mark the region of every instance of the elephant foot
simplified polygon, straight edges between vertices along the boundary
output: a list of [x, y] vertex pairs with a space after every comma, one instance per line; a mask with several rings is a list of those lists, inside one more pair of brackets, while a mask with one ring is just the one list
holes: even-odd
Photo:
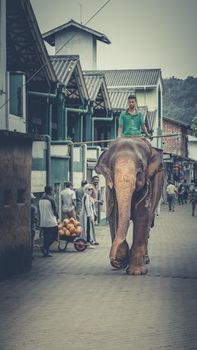
[[150, 259], [148, 255], [145, 255], [144, 258], [144, 264], [149, 264], [150, 263]]
[[116, 269], [125, 269], [128, 265], [128, 261], [119, 261], [111, 259], [110, 262], [112, 267], [114, 267]]
[[130, 259], [129, 266], [126, 271], [128, 275], [136, 275], [134, 276], [145, 275], [148, 271], [148, 269], [144, 266], [145, 262], [145, 258], [148, 264], [149, 260], [150, 261], [148, 256], [147, 251], [143, 245], [142, 246], [138, 246], [132, 247]]
[[129, 258], [129, 249], [128, 244], [125, 239], [125, 241], [119, 243], [114, 241], [110, 252], [110, 262], [113, 267], [117, 269], [123, 269], [127, 267], [128, 266]]
[[148, 270], [146, 267], [142, 266], [132, 266], [132, 265], [128, 267], [126, 271], [127, 274], [130, 275], [134, 275], [136, 276], [143, 275], [147, 274]]

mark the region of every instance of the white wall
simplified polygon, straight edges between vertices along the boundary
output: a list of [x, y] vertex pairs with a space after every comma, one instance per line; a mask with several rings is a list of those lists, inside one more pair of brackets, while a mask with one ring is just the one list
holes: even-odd
[[[96, 43], [93, 39], [91, 34], [86, 33], [86, 32], [75, 29], [67, 29], [61, 32], [56, 35], [55, 42], [55, 54], [64, 55], [80, 55], [80, 62], [83, 70], [92, 70], [96, 69]], [[62, 48], [59, 52], [59, 50], [62, 46]]]
[[197, 161], [197, 137], [192, 136], [188, 136], [188, 154], [189, 158], [190, 158]]

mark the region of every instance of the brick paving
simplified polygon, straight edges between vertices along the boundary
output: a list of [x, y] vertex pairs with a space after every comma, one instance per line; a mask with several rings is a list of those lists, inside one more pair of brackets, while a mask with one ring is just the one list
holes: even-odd
[[53, 258], [42, 258], [40, 252], [36, 249], [31, 272], [16, 276], [0, 283], [0, 350], [97, 350], [197, 350], [197, 334], [196, 330], [197, 314], [197, 217], [191, 217], [191, 207], [187, 206], [177, 206], [175, 213], [169, 213], [166, 207], [162, 206], [162, 211], [151, 234], [149, 249], [151, 261], [148, 274], [140, 277], [127, 276], [125, 271], [113, 270], [109, 263], [110, 240], [108, 226], [96, 227], [97, 235], [100, 245], [93, 249], [89, 249], [79, 254], [70, 243], [65, 253], [59, 253], [54, 245]]

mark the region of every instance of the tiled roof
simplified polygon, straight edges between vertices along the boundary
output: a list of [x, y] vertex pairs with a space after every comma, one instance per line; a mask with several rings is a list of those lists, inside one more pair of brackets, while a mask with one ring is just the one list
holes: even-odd
[[50, 62], [48, 53], [44, 44], [42, 38], [35, 14], [34, 14], [30, 0], [6, 0], [6, 17], [7, 39], [6, 44], [7, 66], [7, 71], [21, 71], [25, 72], [27, 79], [32, 82], [42, 82], [47, 85], [44, 88], [48, 89], [49, 84], [56, 82], [56, 76], [53, 68]]
[[54, 56], [50, 56], [50, 61], [51, 59], [52, 64], [57, 76], [58, 80], [66, 86], [76, 66], [79, 59], [79, 56], [60, 56], [56, 55]]
[[92, 101], [95, 100], [96, 96], [97, 95], [102, 83], [103, 83], [103, 78], [104, 76], [100, 74], [84, 74], [85, 81], [88, 91], [90, 98]]
[[88, 92], [91, 101], [96, 101], [97, 96], [100, 90], [101, 91], [102, 89], [102, 94], [107, 108], [111, 109], [111, 104], [109, 96], [109, 91], [108, 93], [107, 86], [105, 80], [105, 78], [103, 74], [97, 74], [99, 73], [93, 74], [86, 74], [84, 73], [85, 82], [87, 87]]
[[126, 89], [108, 89], [110, 99], [111, 103], [113, 109], [118, 110], [124, 110], [127, 108], [128, 100], [128, 96], [131, 92], [130, 90]]
[[49, 43], [50, 45], [55, 46], [55, 34], [63, 30], [65, 30], [72, 27], [76, 28], [77, 31], [83, 31], [88, 33], [92, 35], [98, 40], [103, 42], [109, 44], [111, 43], [107, 36], [102, 33], [99, 32], [88, 27], [77, 22], [72, 19], [70, 21], [49, 31], [43, 34], [42, 35], [43, 39]]
[[158, 80], [161, 76], [161, 70], [159, 69], [131, 69], [125, 70], [127, 69], [123, 70], [102, 70], [97, 71], [97, 73], [101, 73], [105, 75], [105, 77], [108, 88], [129, 87], [127, 88], [149, 86], [149, 87], [153, 86], [153, 87], [157, 85]]
[[87, 89], [82, 71], [78, 55], [55, 55], [53, 56], [49, 56], [58, 79], [66, 88], [68, 84], [75, 69], [77, 74], [75, 75], [78, 80], [78, 86], [81, 90], [84, 98], [89, 101], [89, 97]]

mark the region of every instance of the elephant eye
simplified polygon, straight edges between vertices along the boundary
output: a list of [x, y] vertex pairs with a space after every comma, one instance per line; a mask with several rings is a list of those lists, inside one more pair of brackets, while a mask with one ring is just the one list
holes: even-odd
[[144, 170], [144, 165], [141, 159], [137, 161], [137, 165], [138, 169]]

